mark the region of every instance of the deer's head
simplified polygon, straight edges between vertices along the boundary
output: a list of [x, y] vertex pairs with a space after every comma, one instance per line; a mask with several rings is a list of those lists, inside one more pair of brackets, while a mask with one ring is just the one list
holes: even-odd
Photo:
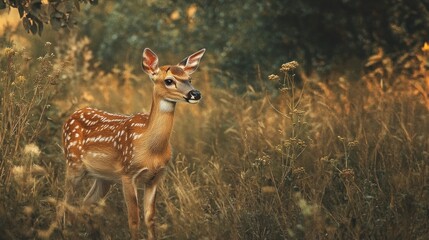
[[158, 64], [158, 57], [153, 51], [146, 47], [143, 52], [142, 63], [143, 70], [147, 73], [154, 84], [154, 93], [156, 94], [164, 100], [170, 102], [180, 102], [182, 101], [190, 103], [198, 103], [202, 97], [200, 92], [193, 87], [191, 83], [191, 78], [190, 76], [198, 67], [200, 60], [204, 54], [205, 49], [202, 49], [185, 58], [177, 65], [167, 65], [159, 67]]

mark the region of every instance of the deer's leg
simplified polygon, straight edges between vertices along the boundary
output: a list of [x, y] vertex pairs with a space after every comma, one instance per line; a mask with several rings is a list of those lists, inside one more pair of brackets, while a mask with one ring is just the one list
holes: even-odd
[[[107, 194], [110, 189], [111, 183], [108, 181], [100, 179], [95, 179], [93, 184], [91, 188], [86, 196], [84, 200], [84, 206], [90, 207], [93, 204], [97, 204], [100, 199], [103, 198]], [[88, 229], [89, 233], [89, 237], [92, 239], [102, 239], [102, 235], [99, 221], [97, 221], [97, 218], [89, 217], [86, 222]], [[93, 213], [92, 209], [89, 213]]]
[[137, 194], [137, 190], [134, 182], [133, 179], [126, 176], [125, 176], [123, 177], [122, 178], [122, 182], [123, 192], [128, 212], [128, 220], [131, 237], [131, 239], [135, 240], [138, 239], [139, 227], [139, 212]]
[[155, 201], [157, 184], [146, 184], [145, 188], [144, 197], [144, 218], [145, 224], [148, 230], [148, 238], [149, 240], [154, 239], [156, 239], [155, 228], [154, 220], [153, 220], [155, 213]]
[[86, 205], [90, 205], [98, 202], [101, 198], [105, 197], [109, 190], [111, 185], [109, 181], [104, 180], [100, 179], [95, 179], [93, 184], [90, 190], [87, 194], [84, 200], [84, 204]]
[[155, 213], [155, 204], [157, 185], [159, 181], [162, 177], [162, 172], [161, 172], [151, 181], [145, 184], [144, 201], [144, 220], [148, 230], [148, 238], [149, 240], [156, 239], [156, 235], [154, 219]]

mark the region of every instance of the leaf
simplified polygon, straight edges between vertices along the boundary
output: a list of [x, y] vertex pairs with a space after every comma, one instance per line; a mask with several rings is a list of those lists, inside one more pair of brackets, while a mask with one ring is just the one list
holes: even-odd
[[78, 0], [74, 0], [75, 9], [76, 8], [79, 12], [80, 10], [80, 4]]
[[44, 26], [43, 22], [41, 22], [40, 21], [39, 26], [38, 30], [39, 28], [38, 33], [40, 37], [43, 31], [44, 27]]
[[32, 34], [36, 34], [38, 30], [37, 25], [33, 20], [32, 23], [30, 27], [30, 29], [32, 33]]
[[53, 15], [53, 17], [60, 19], [63, 18], [63, 14], [59, 12], [55, 12]]
[[41, 36], [44, 26], [43, 22], [39, 19], [37, 18], [32, 19], [34, 20], [38, 27], [38, 32], [39, 36]]
[[2, 0], [0, 0], [0, 9], [5, 9], [6, 7], [6, 3]]
[[65, 9], [66, 13], [72, 13], [74, 8], [74, 6], [73, 2], [69, 1], [68, 0], [65, 4]]
[[41, 0], [32, 0], [30, 6], [31, 12], [36, 13], [40, 11], [42, 6], [42, 4]]
[[59, 30], [61, 26], [61, 23], [59, 18], [51, 17], [51, 18], [50, 22], [53, 29], [55, 30]]
[[367, 62], [365, 65], [365, 67], [368, 67], [373, 65], [381, 61], [384, 55], [383, 49], [381, 48], [379, 48], [377, 53], [369, 57], [368, 61]]
[[21, 19], [24, 15], [24, 7], [22, 5], [18, 5], [17, 7], [19, 12], [20, 17]]
[[251, 93], [255, 93], [255, 92], [254, 88], [250, 85], [247, 85], [248, 92], [249, 90]]
[[64, 2], [60, 2], [55, 8], [56, 10], [62, 13], [66, 13], [66, 4]]
[[27, 32], [28, 34], [30, 26], [30, 22], [28, 18], [26, 17], [22, 19], [23, 23], [23, 26], [24, 28]]

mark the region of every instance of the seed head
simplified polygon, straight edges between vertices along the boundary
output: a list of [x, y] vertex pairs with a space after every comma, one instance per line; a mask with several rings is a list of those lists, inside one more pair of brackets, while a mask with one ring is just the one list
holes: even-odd
[[9, 57], [14, 56], [15, 54], [15, 50], [11, 48], [5, 48], [4, 50], [4, 54]]
[[280, 79], [278, 75], [272, 74], [268, 76], [268, 79], [271, 81], [278, 81]]
[[15, 82], [17, 83], [15, 84], [21, 84], [25, 82], [26, 80], [27, 79], [23, 76], [21, 75], [17, 77]]
[[31, 144], [27, 144], [24, 148], [24, 154], [29, 156], [32, 157], [37, 157], [39, 156], [41, 152], [39, 148], [36, 144], [32, 143]]
[[297, 68], [299, 65], [297, 61], [293, 61], [286, 63], [282, 64], [281, 69], [280, 67], [280, 71], [284, 72], [285, 73], [293, 70]]

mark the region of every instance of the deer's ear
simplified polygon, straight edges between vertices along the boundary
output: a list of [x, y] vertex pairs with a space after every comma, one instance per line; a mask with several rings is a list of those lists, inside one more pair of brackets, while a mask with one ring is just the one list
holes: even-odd
[[142, 59], [142, 67], [145, 72], [149, 75], [154, 75], [159, 72], [158, 61], [158, 57], [153, 51], [148, 48], [145, 48], [143, 52]]
[[205, 53], [205, 49], [202, 49], [198, 51], [187, 57], [181, 61], [178, 65], [178, 66], [182, 67], [187, 74], [192, 74], [198, 67], [200, 60], [204, 54]]

